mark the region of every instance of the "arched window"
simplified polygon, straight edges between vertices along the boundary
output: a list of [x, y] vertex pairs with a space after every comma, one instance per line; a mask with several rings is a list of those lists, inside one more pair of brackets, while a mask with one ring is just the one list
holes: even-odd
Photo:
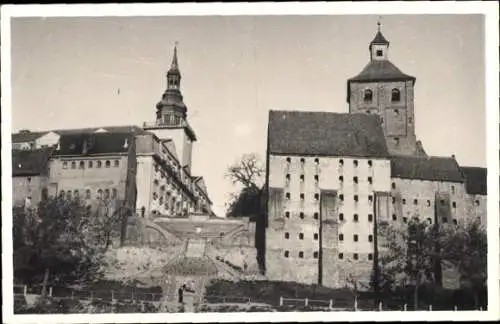
[[364, 101], [367, 102], [371, 102], [373, 99], [373, 94], [372, 90], [368, 89], [367, 88], [364, 92]]
[[84, 161], [80, 161], [79, 166], [80, 169], [83, 169], [85, 165], [85, 162]]
[[88, 168], [93, 168], [93, 161], [89, 161], [88, 164]]
[[102, 161], [97, 161], [97, 168], [101, 168], [102, 166]]
[[92, 190], [88, 189], [86, 191], [86, 199], [91, 199], [91, 191]]
[[97, 192], [97, 199], [102, 199], [103, 193], [104, 192], [100, 189], [98, 189]]
[[74, 194], [75, 198], [78, 198], [79, 196], [79, 191], [78, 190], [74, 190], [73, 196]]
[[400, 100], [400, 93], [399, 89], [394, 88], [393, 90], [392, 88], [391, 97], [391, 101], [394, 102], [399, 102]]
[[115, 160], [114, 162], [114, 166], [117, 167], [119, 167], [119, 162], [120, 164], [119, 160]]
[[118, 189], [114, 188], [112, 190], [112, 196], [113, 200], [115, 198], [117, 198], [117, 190]]
[[104, 197], [105, 199], [109, 199], [110, 197], [110, 191], [109, 189], [105, 189], [104, 193]]
[[71, 190], [68, 190], [66, 194], [66, 196], [67, 200], [71, 200], [72, 198], [72, 194]]
[[73, 161], [71, 163], [71, 169], [76, 169], [76, 163], [77, 162]]
[[105, 165], [106, 168], [110, 168], [111, 164], [112, 163], [108, 160], [106, 160]]

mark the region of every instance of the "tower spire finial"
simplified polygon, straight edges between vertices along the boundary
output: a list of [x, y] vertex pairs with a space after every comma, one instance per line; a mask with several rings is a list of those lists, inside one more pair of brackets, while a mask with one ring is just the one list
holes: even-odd
[[178, 70], [178, 66], [177, 51], [177, 47], [179, 42], [177, 41], [175, 41], [174, 47], [173, 60], [172, 58], [171, 70]]
[[381, 30], [381, 21], [382, 17], [380, 16], [378, 16], [377, 23], [377, 31], [380, 32]]

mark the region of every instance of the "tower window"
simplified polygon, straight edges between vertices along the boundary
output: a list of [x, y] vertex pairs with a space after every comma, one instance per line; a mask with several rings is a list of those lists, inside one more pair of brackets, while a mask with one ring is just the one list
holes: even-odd
[[343, 159], [340, 159], [339, 161], [339, 165], [342, 166], [343, 166], [344, 162]]
[[378, 57], [382, 57], [383, 55], [383, 51], [381, 50], [377, 50], [376, 53], [377, 58]]
[[353, 237], [354, 242], [358, 242], [358, 235], [356, 234], [354, 234]]
[[358, 160], [353, 160], [353, 164], [355, 168], [356, 167], [358, 166]]
[[373, 235], [369, 235], [368, 237], [368, 241], [371, 242], [373, 242]]
[[358, 222], [359, 218], [358, 214], [354, 214], [353, 218], [354, 222]]
[[315, 158], [315, 163], [318, 164], [319, 164], [319, 159], [317, 158]]
[[339, 220], [342, 221], [344, 220], [344, 215], [345, 214], [341, 213], [339, 215]]
[[394, 102], [399, 102], [400, 100], [400, 93], [399, 89], [394, 88], [393, 90], [392, 88], [391, 95], [391, 101]]
[[289, 239], [289, 234], [287, 231], [285, 234], [285, 239]]
[[367, 88], [364, 92], [364, 101], [367, 102], [371, 102], [373, 99], [373, 94], [372, 90], [368, 89]]
[[367, 162], [369, 167], [372, 167], [373, 163], [372, 164], [372, 160], [368, 160], [368, 162]]
[[368, 214], [368, 221], [371, 222], [373, 221], [373, 214]]
[[339, 234], [339, 241], [343, 241], [344, 239], [344, 235], [343, 234]]

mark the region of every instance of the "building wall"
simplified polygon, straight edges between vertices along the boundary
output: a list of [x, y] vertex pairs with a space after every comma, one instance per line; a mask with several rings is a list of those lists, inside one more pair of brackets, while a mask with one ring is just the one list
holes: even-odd
[[153, 129], [149, 131], [153, 132], [159, 139], [173, 139], [177, 152], [177, 156], [182, 166], [188, 165], [190, 170], [191, 168], [192, 144], [185, 132], [184, 128], [163, 128], [159, 129]]
[[[371, 82], [363, 83], [351, 82], [350, 86], [349, 113], [366, 113], [377, 114], [384, 120], [382, 125], [386, 138], [387, 146], [391, 154], [402, 154], [407, 155], [415, 153], [416, 145], [414, 105], [414, 88], [411, 81], [401, 81], [397, 82]], [[391, 97], [392, 89], [398, 89], [400, 92], [400, 102], [391, 102]], [[364, 102], [364, 93], [366, 89], [370, 89], [373, 94], [372, 101], [368, 102]]]
[[23, 206], [27, 204], [31, 204], [31, 206], [35, 206], [41, 201], [42, 197], [42, 190], [47, 187], [48, 181], [48, 177], [44, 175], [39, 176], [24, 176], [12, 177], [13, 193], [13, 206]]
[[38, 149], [44, 147], [48, 147], [53, 146], [58, 144], [60, 136], [59, 134], [52, 132], [50, 132], [37, 139], [35, 145], [37, 150]]
[[[373, 235], [373, 196], [375, 191], [388, 191], [390, 187], [390, 161], [380, 159], [290, 156], [280, 156], [270, 155], [269, 160], [269, 180], [268, 227], [266, 231], [266, 275], [271, 279], [318, 283], [320, 273], [325, 285], [336, 286], [345, 284], [331, 278], [333, 267], [343, 268], [342, 264], [352, 262], [365, 263], [368, 259], [368, 255], [373, 253], [373, 243], [368, 236]], [[337, 199], [329, 208], [321, 210], [322, 191], [335, 191]], [[323, 224], [323, 237], [322, 270], [320, 270], [319, 256], [320, 248], [319, 244], [320, 224], [323, 216], [337, 224]], [[332, 231], [339, 234], [332, 237]], [[356, 234], [358, 241], [353, 241]]]
[[[110, 155], [106, 156], [54, 157], [50, 162], [50, 172], [49, 195], [59, 194], [62, 191], [71, 192], [73, 196], [77, 194], [87, 200], [87, 192], [90, 191], [90, 200], [95, 200], [98, 195], [98, 190], [103, 190], [103, 196], [108, 189], [111, 196], [116, 189], [117, 200], [123, 200], [125, 197], [125, 191], [127, 175], [127, 155]], [[109, 167], [106, 166], [109, 160]]]

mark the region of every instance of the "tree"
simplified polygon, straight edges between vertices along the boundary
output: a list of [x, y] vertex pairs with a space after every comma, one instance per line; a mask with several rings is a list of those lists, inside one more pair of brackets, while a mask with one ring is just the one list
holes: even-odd
[[87, 282], [97, 277], [102, 259], [102, 250], [92, 242], [87, 235], [92, 228], [89, 218], [89, 212], [78, 199], [70, 200], [61, 197], [54, 199], [43, 200], [36, 209], [22, 208], [13, 209], [14, 261], [14, 275], [17, 280], [27, 283], [42, 282], [42, 295], [46, 296], [46, 288], [49, 282], [56, 283], [70, 283]]
[[460, 275], [461, 286], [471, 293], [474, 299], [474, 306], [477, 308], [480, 302], [480, 295], [486, 293], [487, 267], [487, 238], [486, 231], [481, 225], [480, 220], [475, 220], [451, 227], [446, 228], [446, 238], [443, 243], [443, 260], [447, 262], [457, 269]]
[[413, 217], [406, 226], [401, 226], [385, 225], [379, 233], [384, 239], [385, 243], [381, 244], [379, 259], [379, 267], [378, 282], [372, 282], [381, 292], [385, 293], [393, 291], [397, 289], [404, 289], [409, 286], [413, 287], [413, 298], [415, 310], [418, 308], [419, 287], [424, 284], [429, 284], [434, 285], [438, 284], [436, 277], [436, 264], [443, 259], [442, 250], [439, 246], [444, 239], [444, 234], [439, 226], [420, 221], [418, 217]]
[[256, 216], [262, 213], [263, 181], [265, 170], [259, 158], [256, 154], [251, 153], [249, 154], [244, 154], [237, 163], [233, 164], [227, 168], [226, 177], [230, 179], [233, 184], [241, 188], [236, 194], [233, 194], [230, 201], [227, 215], [232, 217], [239, 216]]

